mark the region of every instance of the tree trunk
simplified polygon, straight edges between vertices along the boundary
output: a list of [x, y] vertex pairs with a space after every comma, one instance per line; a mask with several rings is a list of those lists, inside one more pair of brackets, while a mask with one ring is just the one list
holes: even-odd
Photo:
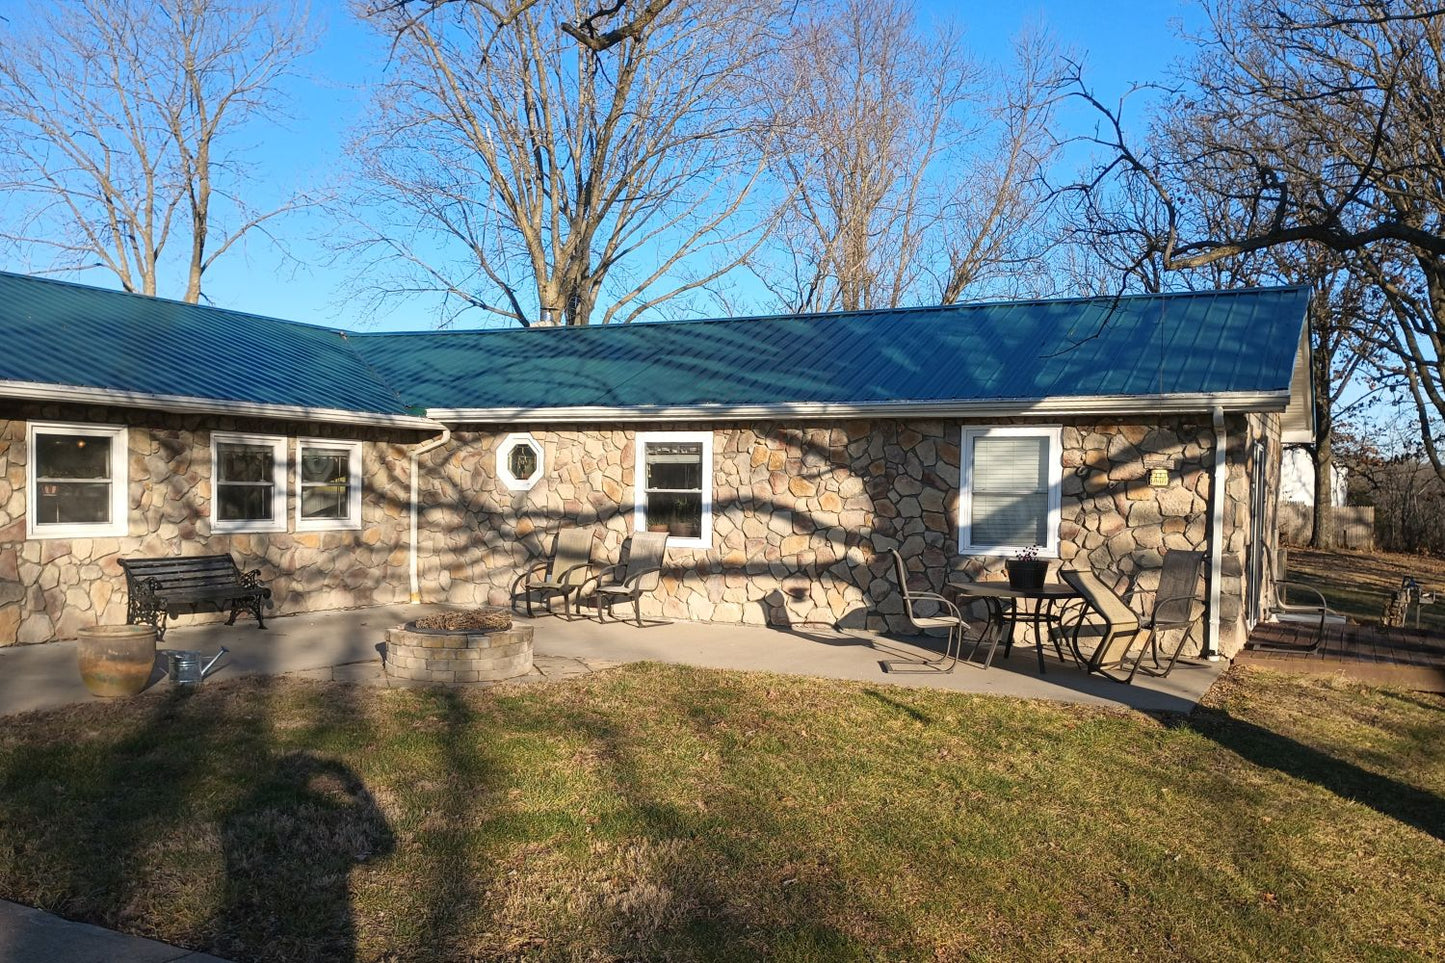
[[1310, 547], [1327, 549], [1335, 547], [1335, 529], [1332, 497], [1333, 471], [1332, 431], [1321, 431], [1314, 450], [1314, 497], [1312, 533]]

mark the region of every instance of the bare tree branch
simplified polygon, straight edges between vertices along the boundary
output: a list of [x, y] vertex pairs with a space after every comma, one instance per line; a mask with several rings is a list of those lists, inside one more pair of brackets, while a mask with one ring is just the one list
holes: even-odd
[[[282, 214], [312, 202], [298, 195], [269, 210], [254, 211], [239, 188], [249, 177], [235, 142], [238, 130], [273, 111], [278, 84], [313, 43], [308, 23], [293, 4], [204, 0], [75, 0], [68, 4], [36, 9], [23, 27], [8, 28], [0, 56], [0, 188], [16, 199], [17, 218], [0, 227], [0, 238], [26, 252], [52, 251], [55, 271], [104, 266], [129, 290], [156, 295], [164, 265], [180, 265], [186, 277], [178, 296], [192, 302], [200, 300], [205, 272], [240, 240]], [[182, 257], [170, 253], [172, 237], [183, 238], [188, 249]]]
[[[698, 254], [742, 238], [724, 226], [745, 203], [753, 180], [743, 132], [756, 119], [754, 75], [774, 48], [770, 33], [782, 7], [773, 1], [669, 0], [642, 10], [648, 26], [622, 38], [605, 61], [549, 27], [558, 20], [585, 23], [590, 9], [582, 0], [535, 0], [499, 10], [477, 2], [458, 3], [448, 17], [410, 17], [389, 2], [371, 9], [376, 27], [398, 37], [392, 75], [378, 96], [374, 124], [357, 139], [354, 149], [371, 189], [356, 206], [373, 208], [381, 223], [373, 229], [366, 275], [376, 297], [387, 298], [387, 285], [407, 291], [422, 277], [447, 278], [437, 291], [471, 291], [474, 304], [511, 304], [510, 319], [519, 324], [584, 324], [615, 319], [627, 304], [666, 301], [653, 287]], [[734, 254], [703, 274], [720, 278], [741, 255]], [[670, 288], [674, 297], [697, 287], [686, 281]], [[472, 289], [477, 285], [502, 292], [500, 299]], [[426, 243], [398, 242], [397, 231]], [[399, 278], [386, 274], [386, 264], [403, 271]]]

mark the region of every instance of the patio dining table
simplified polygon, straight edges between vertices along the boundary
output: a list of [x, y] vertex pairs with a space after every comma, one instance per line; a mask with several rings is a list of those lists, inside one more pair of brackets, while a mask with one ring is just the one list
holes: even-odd
[[[1044, 673], [1044, 638], [1050, 626], [1057, 624], [1065, 606], [1071, 600], [1080, 598], [1079, 592], [1063, 582], [1047, 582], [1037, 589], [1019, 589], [1001, 581], [950, 581], [945, 584], [944, 594], [953, 596], [961, 608], [973, 600], [983, 600], [989, 612], [988, 641], [991, 660], [993, 650], [1000, 641], [1004, 644], [1006, 658], [1011, 651], [1016, 628], [1022, 623], [1033, 625], [1040, 673]], [[1063, 653], [1057, 638], [1051, 638], [1061, 661]], [[1032, 601], [1032, 607], [1023, 604]]]

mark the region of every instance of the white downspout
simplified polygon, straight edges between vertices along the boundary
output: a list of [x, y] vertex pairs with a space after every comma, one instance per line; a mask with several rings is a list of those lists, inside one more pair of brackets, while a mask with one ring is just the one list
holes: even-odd
[[1212, 661], [1219, 660], [1220, 608], [1223, 552], [1225, 537], [1224, 527], [1227, 477], [1227, 443], [1224, 412], [1222, 406], [1215, 406], [1212, 413], [1214, 440], [1211, 491], [1210, 568], [1208, 610], [1209, 614], [1203, 656]]
[[421, 456], [448, 443], [452, 433], [449, 427], [441, 426], [441, 434], [437, 437], [413, 448], [410, 458], [410, 487], [409, 506], [410, 548], [409, 555], [410, 589], [409, 600], [411, 604], [420, 604], [421, 599], [419, 576], [419, 461]]

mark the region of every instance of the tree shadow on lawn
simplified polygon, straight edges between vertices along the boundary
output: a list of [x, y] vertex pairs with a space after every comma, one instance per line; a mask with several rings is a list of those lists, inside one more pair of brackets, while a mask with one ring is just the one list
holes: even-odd
[[[286, 740], [366, 739], [366, 727], [347, 687], [328, 688], [324, 700], [278, 719], [276, 680], [257, 676], [237, 683], [210, 682], [198, 691], [171, 687], [136, 700], [45, 714], [0, 774], [0, 852], [8, 841], [14, 854], [0, 876], [13, 895], [63, 916], [226, 955], [283, 960], [351, 960], [357, 951], [347, 876], [358, 862], [391, 851], [391, 832], [360, 778], [346, 766], [312, 751], [285, 749]], [[20, 947], [18, 959], [49, 959], [54, 947]], [[45, 731], [44, 716], [56, 717], [58, 733]]]
[[282, 754], [266, 764], [269, 773], [229, 811], [221, 831], [225, 857], [224, 901], [217, 923], [219, 932], [215, 945], [218, 952], [252, 956], [263, 950], [266, 956], [279, 959], [352, 960], [356, 954], [355, 926], [352, 916], [349, 879], [354, 866], [391, 853], [395, 842], [387, 822], [359, 777], [345, 765], [304, 750]]
[[1165, 723], [1193, 730], [1255, 765], [1315, 784], [1344, 799], [1356, 801], [1384, 815], [1413, 827], [1439, 840], [1445, 840], [1445, 800], [1432, 793], [1373, 772], [1255, 724], [1233, 716], [1225, 710], [1200, 706], [1188, 715], [1168, 717]]
[[677, 692], [658, 707], [662, 719], [685, 720], [670, 750], [678, 754], [695, 751], [699, 760], [691, 773], [679, 773], [674, 763], [656, 766], [657, 742], [625, 714], [606, 715], [580, 706], [555, 717], [557, 724], [583, 737], [595, 751], [599, 776], [616, 794], [618, 809], [609, 817], [621, 868], [589, 895], [591, 915], [611, 938], [609, 946], [590, 949], [630, 959], [730, 960], [743, 958], [878, 959], [880, 946], [858, 934], [906, 934], [910, 928], [853, 887], [824, 842], [830, 835], [807, 806], [791, 809], [786, 796], [799, 790], [757, 770], [752, 751], [730, 745], [749, 716], [770, 711], [768, 702], [740, 689]]
[[[61, 742], [41, 738], [18, 748], [0, 779], [0, 821], [12, 847], [11, 877], [18, 897], [33, 896], [38, 908], [116, 929], [147, 929], [142, 851], [155, 843], [153, 829], [181, 822], [198, 776], [188, 763], [192, 752], [206, 745], [208, 720], [191, 713], [187, 693], [172, 687], [149, 698], [140, 720], [127, 725], [132, 704], [96, 704], [85, 722], [97, 728]], [[108, 725], [126, 726], [125, 734], [97, 757], [98, 745]], [[50, 948], [39, 947], [31, 957], [21, 948], [19, 958], [45, 959]], [[169, 734], [180, 727], [188, 734], [179, 746], [173, 745]]]

